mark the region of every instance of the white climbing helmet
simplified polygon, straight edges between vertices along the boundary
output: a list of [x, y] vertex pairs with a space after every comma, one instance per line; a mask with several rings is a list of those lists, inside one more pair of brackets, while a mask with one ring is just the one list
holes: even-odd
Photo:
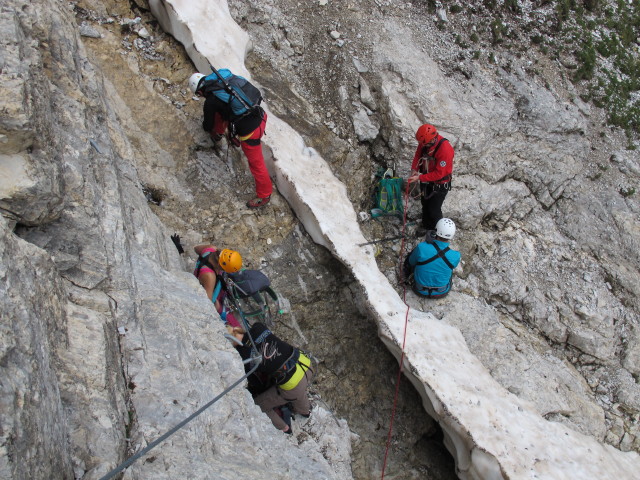
[[201, 79], [205, 77], [206, 76], [200, 73], [194, 73], [189, 79], [188, 84], [189, 82], [189, 87], [193, 94], [197, 93], [196, 92]]
[[450, 240], [454, 237], [456, 230], [455, 223], [451, 219], [447, 218], [442, 218], [437, 222], [436, 227], [436, 234], [437, 236], [445, 239]]

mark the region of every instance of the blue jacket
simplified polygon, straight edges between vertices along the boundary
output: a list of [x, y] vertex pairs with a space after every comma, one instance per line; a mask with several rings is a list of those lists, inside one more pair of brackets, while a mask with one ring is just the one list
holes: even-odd
[[[442, 251], [448, 248], [449, 243], [437, 240], [430, 242], [423, 242], [419, 243], [409, 256], [409, 263], [413, 269], [415, 285], [419, 291], [422, 287], [438, 288], [437, 292], [431, 292], [434, 294], [443, 294], [449, 291], [451, 285], [451, 281], [453, 269], [459, 264], [461, 256], [458, 251], [449, 249], [443, 254], [451, 265], [450, 267], [443, 258], [437, 257], [438, 253], [436, 246]], [[421, 265], [419, 264], [433, 258], [436, 258], [429, 262]], [[426, 296], [430, 293], [425, 292]]]

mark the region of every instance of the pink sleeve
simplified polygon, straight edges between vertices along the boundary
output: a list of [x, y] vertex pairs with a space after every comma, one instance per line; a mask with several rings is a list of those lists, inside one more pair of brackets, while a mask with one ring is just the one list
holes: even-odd
[[[203, 273], [214, 273], [215, 275], [215, 271], [211, 268], [207, 266], [202, 266], [199, 271], [198, 278]], [[218, 251], [216, 249], [212, 247], [209, 247], [202, 250], [201, 256], [207, 253], [214, 253]], [[194, 270], [194, 276], [196, 272]]]

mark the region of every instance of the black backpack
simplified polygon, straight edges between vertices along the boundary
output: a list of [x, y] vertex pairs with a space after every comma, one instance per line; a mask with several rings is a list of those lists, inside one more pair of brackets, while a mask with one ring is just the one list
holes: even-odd
[[229, 277], [234, 281], [238, 291], [238, 296], [241, 298], [247, 298], [266, 289], [270, 284], [268, 277], [258, 270], [249, 270], [245, 269], [235, 273], [230, 273]]

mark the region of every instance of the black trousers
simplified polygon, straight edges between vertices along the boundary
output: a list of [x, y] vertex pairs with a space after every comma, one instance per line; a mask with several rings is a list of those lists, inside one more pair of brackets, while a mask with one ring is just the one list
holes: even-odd
[[436, 223], [443, 217], [442, 210], [442, 206], [450, 187], [444, 188], [443, 186], [426, 183], [421, 185], [422, 220], [422, 224], [426, 230], [435, 230]]

